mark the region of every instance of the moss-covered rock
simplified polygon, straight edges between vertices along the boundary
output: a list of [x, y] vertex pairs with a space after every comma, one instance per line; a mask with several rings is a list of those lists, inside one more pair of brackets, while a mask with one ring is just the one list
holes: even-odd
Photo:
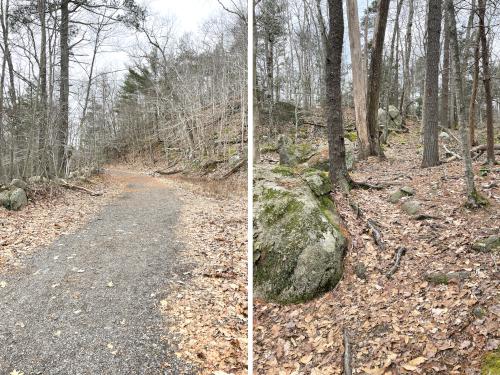
[[403, 203], [402, 208], [407, 214], [412, 215], [416, 215], [421, 209], [421, 205], [419, 201], [412, 199], [413, 200], [409, 200]]
[[496, 235], [494, 235], [477, 241], [472, 245], [472, 249], [477, 251], [484, 252], [496, 252], [500, 251], [500, 236]]
[[256, 298], [282, 303], [293, 303], [307, 301], [333, 288], [341, 278], [343, 256], [346, 249], [346, 241], [339, 229], [339, 221], [333, 202], [326, 196], [319, 198], [302, 178], [274, 173], [272, 167], [260, 166], [255, 169], [254, 200], [254, 288]]
[[407, 196], [412, 196], [416, 193], [415, 192], [413, 188], [407, 186], [403, 186], [403, 187], [397, 189], [391, 192], [388, 199], [390, 203], [397, 203], [402, 197]]
[[298, 164], [306, 162], [310, 157], [314, 155], [315, 151], [313, 146], [309, 143], [305, 142], [301, 143], [294, 143], [288, 136], [281, 134], [278, 140], [278, 150], [280, 158], [280, 164], [285, 165], [294, 166]]
[[304, 179], [307, 183], [311, 190], [319, 197], [326, 195], [332, 191], [332, 184], [328, 173], [323, 171], [317, 170], [309, 170], [304, 173]]
[[492, 352], [486, 354], [483, 359], [481, 371], [481, 375], [500, 375], [500, 348], [498, 348], [498, 349]]

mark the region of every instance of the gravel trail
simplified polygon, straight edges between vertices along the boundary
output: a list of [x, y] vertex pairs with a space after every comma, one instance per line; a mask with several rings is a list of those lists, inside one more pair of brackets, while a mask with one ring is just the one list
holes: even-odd
[[174, 234], [180, 203], [172, 189], [150, 177], [125, 172], [113, 171], [111, 175], [127, 185], [126, 191], [79, 231], [59, 238], [49, 247], [40, 249], [24, 261], [25, 267], [10, 274], [0, 273], [0, 280], [3, 286], [0, 290], [0, 374], [8, 374], [15, 370], [26, 374], [195, 374], [195, 369], [177, 359], [174, 346], [175, 338], [168, 331], [158, 305], [168, 292], [169, 281], [181, 280], [189, 269], [177, 261], [177, 252], [182, 249], [182, 243], [176, 241]]

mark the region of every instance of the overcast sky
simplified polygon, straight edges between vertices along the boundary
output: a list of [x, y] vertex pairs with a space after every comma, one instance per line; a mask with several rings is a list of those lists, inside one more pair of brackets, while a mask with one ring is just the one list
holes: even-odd
[[205, 21], [216, 13], [221, 8], [219, 4], [216, 0], [149, 0], [144, 3], [149, 5], [152, 13], [156, 13], [161, 16], [173, 17], [176, 21], [176, 29], [182, 33], [185, 32], [196, 32], [203, 23]]

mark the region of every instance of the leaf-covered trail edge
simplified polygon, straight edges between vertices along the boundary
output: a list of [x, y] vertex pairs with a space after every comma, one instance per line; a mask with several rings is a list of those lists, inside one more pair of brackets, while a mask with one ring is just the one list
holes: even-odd
[[[475, 163], [476, 182], [481, 193], [489, 198], [490, 206], [472, 212], [464, 207], [463, 167], [460, 160], [433, 168], [420, 169], [421, 152], [418, 126], [412, 126], [409, 133], [391, 136], [391, 146], [386, 150], [387, 160], [382, 162], [372, 159], [358, 163], [352, 175], [355, 180], [391, 184], [383, 190], [355, 190], [347, 197], [339, 193], [334, 196], [340, 214], [346, 222], [351, 234], [343, 278], [334, 290], [317, 299], [304, 304], [283, 306], [255, 300], [254, 366], [259, 374], [341, 374], [343, 370], [343, 329], [349, 330], [353, 356], [353, 373], [362, 374], [478, 374], [484, 354], [499, 347], [499, 324], [500, 306], [498, 296], [499, 286], [498, 253], [483, 253], [472, 250], [471, 245], [478, 239], [499, 233], [500, 219], [498, 182], [500, 170], [493, 166], [487, 175], [479, 174], [480, 163]], [[422, 213], [436, 218], [416, 221], [400, 207], [406, 199], [416, 199], [421, 203]], [[462, 272], [464, 279], [450, 279], [449, 284], [434, 284], [425, 279], [429, 272]], [[395, 205], [386, 199], [394, 188], [410, 186], [416, 190], [415, 197], [405, 198]], [[380, 225], [385, 245], [383, 251], [374, 243], [365, 223], [369, 217]], [[390, 279], [385, 275], [394, 263], [397, 250], [401, 245], [407, 249], [395, 274]], [[350, 203], [357, 203], [365, 215], [359, 218]], [[366, 267], [366, 279], [358, 277], [355, 271]]]

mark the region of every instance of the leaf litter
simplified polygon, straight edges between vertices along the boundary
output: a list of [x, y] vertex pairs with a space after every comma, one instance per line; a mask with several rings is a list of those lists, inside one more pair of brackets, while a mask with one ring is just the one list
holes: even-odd
[[[421, 170], [421, 149], [418, 144], [418, 126], [413, 125], [408, 133], [391, 136], [391, 147], [386, 150], [388, 160], [381, 162], [375, 159], [359, 162], [352, 174], [354, 180], [391, 184], [384, 190], [353, 190], [348, 198], [340, 194], [333, 195], [339, 212], [348, 225], [350, 234], [343, 278], [335, 288], [321, 297], [303, 304], [285, 306], [255, 300], [254, 365], [257, 374], [314, 374], [341, 374], [343, 370], [343, 328], [350, 330], [353, 360], [352, 366], [354, 374], [478, 374], [484, 353], [499, 348], [499, 284], [498, 253], [475, 252], [471, 245], [480, 238], [499, 234], [500, 220], [498, 179], [500, 170], [493, 167], [487, 175], [479, 175], [480, 163], [475, 163], [476, 184], [481, 193], [489, 198], [489, 207], [470, 212], [464, 205], [463, 167], [460, 160]], [[388, 197], [393, 187], [412, 186], [416, 191], [415, 196], [422, 204], [422, 212], [434, 218], [418, 220], [404, 212], [400, 206], [406, 198], [395, 204], [389, 202]], [[385, 246], [383, 250], [376, 245], [367, 230], [366, 219], [358, 217], [349, 204], [355, 201], [367, 216], [380, 224]], [[435, 284], [426, 279], [429, 272], [464, 275]], [[386, 274], [393, 264], [396, 252], [402, 245], [407, 249], [393, 275], [389, 279]], [[355, 269], [360, 263], [366, 267], [366, 280], [356, 276]]]
[[171, 287], [166, 298], [159, 301], [159, 307], [163, 313], [170, 331], [176, 334], [178, 350], [176, 354], [181, 358], [197, 365], [201, 374], [247, 374], [247, 272], [246, 268], [247, 244], [247, 207], [245, 193], [243, 189], [246, 179], [238, 175], [225, 182], [217, 182], [205, 180], [170, 178], [161, 180], [176, 190], [182, 202], [176, 233], [183, 246], [178, 262], [187, 262], [193, 265], [186, 281], [178, 280], [170, 280]]

